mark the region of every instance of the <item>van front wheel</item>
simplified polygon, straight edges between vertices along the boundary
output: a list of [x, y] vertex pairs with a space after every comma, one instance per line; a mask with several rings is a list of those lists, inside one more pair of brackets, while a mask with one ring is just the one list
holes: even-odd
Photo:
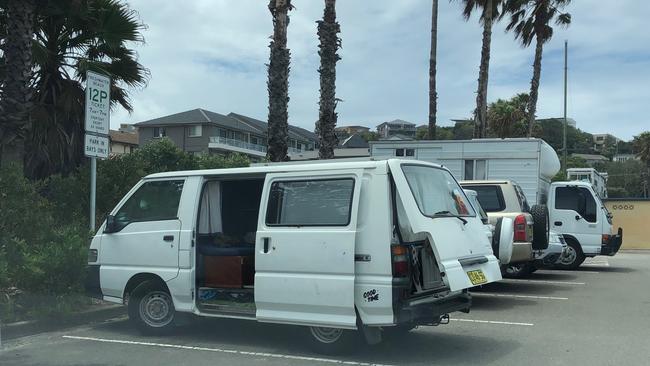
[[337, 328], [319, 327], [309, 327], [310, 338], [313, 350], [322, 354], [335, 354], [346, 353], [350, 351], [354, 345], [355, 341], [358, 340], [358, 332], [351, 330], [345, 330]]
[[161, 335], [169, 333], [174, 325], [175, 310], [171, 296], [166, 289], [152, 281], [148, 281], [141, 284], [135, 288], [130, 296], [128, 304], [128, 309], [129, 317], [139, 331], [147, 335]]
[[555, 266], [555, 267], [559, 269], [574, 270], [578, 268], [585, 260], [585, 256], [582, 251], [579, 243], [571, 239], [568, 239], [566, 252], [560, 258]]

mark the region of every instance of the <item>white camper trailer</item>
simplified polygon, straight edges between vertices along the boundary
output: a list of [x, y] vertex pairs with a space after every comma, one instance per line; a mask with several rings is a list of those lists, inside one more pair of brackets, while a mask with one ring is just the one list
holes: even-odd
[[608, 174], [603, 172], [602, 173], [593, 168], [568, 168], [567, 171], [567, 181], [578, 181], [587, 182], [591, 184], [594, 190], [598, 196], [602, 199], [607, 198], [607, 184]]
[[407, 159], [414, 159], [438, 163], [448, 168], [458, 180], [514, 180], [521, 186], [528, 201], [532, 203], [546, 203], [551, 181], [560, 169], [560, 162], [557, 155], [551, 146], [541, 139], [531, 138], [511, 138], [509, 139], [497, 139], [414, 141], [385, 140], [370, 142], [371, 157], [382, 158], [396, 157]]

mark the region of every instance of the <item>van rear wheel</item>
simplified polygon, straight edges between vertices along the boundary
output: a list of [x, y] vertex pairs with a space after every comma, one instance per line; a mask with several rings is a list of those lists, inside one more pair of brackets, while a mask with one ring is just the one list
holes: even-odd
[[174, 327], [175, 310], [171, 296], [166, 288], [152, 281], [147, 281], [137, 286], [131, 293], [128, 304], [128, 310], [129, 318], [140, 332], [147, 335], [161, 335], [168, 334]]
[[309, 327], [309, 330], [311, 345], [315, 352], [323, 354], [336, 354], [347, 353], [351, 351], [356, 342], [360, 339], [359, 332], [351, 330], [346, 330], [337, 328], [319, 327]]

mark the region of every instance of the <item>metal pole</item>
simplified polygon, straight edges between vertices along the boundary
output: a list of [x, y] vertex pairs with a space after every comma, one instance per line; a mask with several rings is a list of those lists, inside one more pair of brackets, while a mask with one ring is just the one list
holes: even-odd
[[565, 178], [567, 174], [567, 80], [568, 66], [567, 68], [568, 60], [568, 42], [569, 41], [565, 40], [564, 65], [564, 114], [563, 137], [563, 162], [565, 173]]
[[95, 229], [95, 215], [96, 207], [95, 209], [96, 201], [96, 169], [97, 165], [96, 161], [96, 157], [91, 157], [90, 160], [90, 207], [89, 218], [90, 224], [89, 222], [90, 231], [94, 233]]

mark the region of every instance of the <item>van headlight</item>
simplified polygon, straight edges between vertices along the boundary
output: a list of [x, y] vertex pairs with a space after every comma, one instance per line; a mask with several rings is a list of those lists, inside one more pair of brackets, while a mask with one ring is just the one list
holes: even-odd
[[98, 256], [98, 250], [96, 249], [89, 249], [88, 252], [88, 262], [90, 263], [97, 262]]

